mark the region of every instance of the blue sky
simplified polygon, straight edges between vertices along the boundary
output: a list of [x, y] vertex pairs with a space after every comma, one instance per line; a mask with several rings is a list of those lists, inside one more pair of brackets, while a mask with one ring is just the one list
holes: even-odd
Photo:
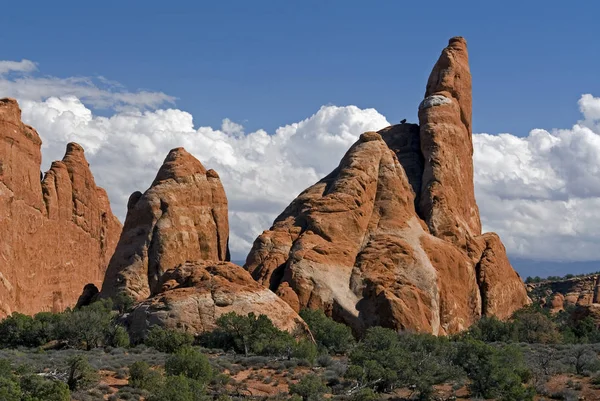
[[101, 75], [134, 89], [141, 88], [165, 92], [178, 98], [177, 106], [192, 113], [201, 124], [216, 125], [225, 117], [244, 123], [248, 129], [263, 128], [271, 129], [307, 116], [323, 104], [354, 104], [360, 107], [373, 107], [393, 121], [405, 118], [416, 120], [415, 105], [422, 96], [429, 71], [449, 37], [456, 35], [466, 36], [469, 44], [474, 86], [474, 132], [526, 134], [532, 127], [564, 127], [579, 118], [575, 101], [583, 93], [599, 93], [600, 85], [596, 67], [600, 53], [598, 48], [597, 17], [600, 7], [590, 1], [558, 6], [564, 2], [446, 2], [355, 1], [251, 2], [242, 1], [196, 2], [133, 1], [73, 2], [40, 2], [12, 2], [4, 6], [0, 19], [3, 29], [2, 53], [4, 59], [32, 59], [39, 63], [45, 73], [56, 76]]
[[[97, 180], [108, 189], [114, 212], [121, 216], [128, 193], [145, 187], [170, 146], [180, 144], [155, 135], [155, 131], [167, 129], [169, 139], [205, 126], [203, 141], [189, 145], [202, 162], [220, 171], [230, 200], [235, 257], [242, 258], [252, 240], [290, 200], [285, 197], [271, 201], [275, 193], [292, 196], [330, 170], [360, 130], [379, 128], [383, 121], [416, 120], [416, 107], [423, 97], [425, 84], [432, 67], [450, 36], [463, 35], [468, 41], [473, 82], [473, 133], [511, 133], [501, 139], [481, 135], [476, 141], [475, 162], [479, 204], [487, 226], [501, 234], [517, 268], [524, 276], [600, 270], [596, 223], [600, 223], [600, 212], [591, 216], [577, 211], [600, 207], [600, 122], [600, 82], [597, 71], [600, 55], [597, 21], [600, 6], [591, 2], [568, 4], [550, 1], [459, 2], [341, 1], [272, 1], [166, 2], [162, 1], [44, 2], [5, 3], [0, 18], [3, 60], [31, 60], [37, 64], [36, 79], [47, 77], [62, 84], [57, 94], [46, 88], [44, 96], [30, 97], [19, 91], [26, 81], [38, 90], [48, 82], [0, 74], [0, 89], [20, 100], [26, 121], [37, 127], [45, 142], [44, 159], [58, 158], [68, 139], [83, 143]], [[46, 97], [75, 94], [71, 77], [104, 77], [113, 83], [107, 91], [137, 92], [141, 90], [174, 96], [175, 102], [161, 105], [175, 110], [146, 116], [136, 123], [147, 131], [129, 131], [114, 120], [109, 131], [98, 134], [102, 116], [129, 118], [113, 105], [80, 104], [78, 99], [46, 101]], [[293, 130], [295, 137], [313, 141], [302, 154], [302, 144], [290, 142], [299, 162], [272, 166], [275, 173], [263, 171], [266, 164], [279, 162], [275, 154], [241, 174], [235, 158], [250, 164], [275, 148], [261, 148], [248, 157], [247, 147], [263, 145], [258, 129], [273, 135]], [[143, 145], [131, 141], [138, 154], [137, 172], [126, 177], [114, 168], [116, 136], [144, 137]], [[48, 110], [72, 111], [71, 129], [49, 117]], [[531, 130], [544, 129], [541, 136], [561, 145], [549, 151]], [[239, 139], [240, 126], [223, 124], [225, 118], [242, 125], [249, 142]], [[339, 146], [332, 150], [323, 141], [332, 132]], [[329, 108], [318, 110], [324, 105], [355, 106], [359, 109]], [[303, 125], [287, 126], [309, 118]], [[321, 154], [313, 149], [324, 143]], [[295, 186], [286, 186], [289, 180], [297, 181]], [[582, 128], [573, 126], [583, 120]]]

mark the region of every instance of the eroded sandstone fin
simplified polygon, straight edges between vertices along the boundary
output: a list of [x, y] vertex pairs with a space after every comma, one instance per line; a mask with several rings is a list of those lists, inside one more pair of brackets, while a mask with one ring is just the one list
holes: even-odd
[[466, 329], [484, 314], [505, 318], [529, 302], [523, 282], [511, 267], [500, 239], [492, 233], [482, 235], [478, 209], [474, 197], [471, 126], [471, 83], [466, 42], [462, 37], [451, 38], [435, 66], [428, 81], [425, 98], [419, 107], [420, 125], [403, 123], [374, 132], [363, 133], [343, 157], [338, 167], [327, 176], [301, 193], [254, 243], [245, 265], [255, 279], [270, 288], [296, 310], [304, 308], [319, 308], [335, 319], [349, 324], [356, 332], [379, 325], [396, 329], [442, 334], [456, 333]]
[[[307, 326], [294, 309], [271, 291], [254, 281], [247, 271], [229, 261], [228, 239], [229, 235], [227, 200], [220, 178], [214, 170], [206, 170], [198, 160], [181, 147], [170, 151], [150, 188], [144, 193], [134, 192], [128, 202], [128, 210], [123, 232], [105, 277], [100, 296], [109, 297], [125, 294], [135, 299], [136, 304], [126, 320], [129, 331], [135, 340], [143, 338], [151, 327], [156, 325], [197, 334], [215, 329], [218, 317], [226, 313], [267, 315], [277, 327], [294, 333], [299, 329], [310, 336]], [[89, 286], [80, 299], [82, 303], [95, 295]]]
[[102, 296], [113, 296], [123, 291], [139, 301], [159, 292], [160, 278], [164, 272], [187, 261], [204, 260], [225, 261], [229, 259], [228, 241], [229, 231], [227, 209], [227, 199], [219, 177], [213, 170], [206, 170], [200, 162], [183, 148], [175, 148], [170, 151], [165, 159], [149, 189], [145, 193], [134, 192], [129, 199], [127, 216], [122, 235], [108, 268], [102, 289]]
[[120, 233], [121, 224], [112, 213], [106, 192], [96, 185], [80, 145], [69, 144], [63, 161], [54, 162], [45, 176], [40, 177], [41, 155], [41, 140], [35, 129], [21, 122], [21, 111], [15, 99], [0, 99], [0, 239], [0, 275], [8, 285], [0, 286], [0, 318], [14, 311], [31, 314], [43, 311], [59, 311], [69, 306], [75, 305], [82, 287], [88, 283], [100, 284]]

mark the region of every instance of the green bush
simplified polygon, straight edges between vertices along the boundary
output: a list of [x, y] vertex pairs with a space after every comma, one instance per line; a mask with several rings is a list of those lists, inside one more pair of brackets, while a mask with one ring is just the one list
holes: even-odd
[[315, 310], [305, 309], [300, 312], [300, 315], [308, 325], [318, 346], [325, 349], [329, 352], [337, 354], [345, 354], [354, 346], [355, 340], [349, 327], [343, 324], [338, 323], [326, 316], [322, 310]]
[[239, 353], [243, 353], [247, 356], [251, 353], [259, 355], [284, 355], [291, 356], [295, 347], [296, 343], [294, 339], [288, 332], [280, 330], [274, 326], [270, 319], [264, 315], [256, 316], [253, 312], [245, 316], [232, 312], [220, 316], [216, 321], [217, 329], [203, 337], [202, 341], [204, 345], [213, 348], [217, 347], [225, 350], [232, 349]]
[[362, 388], [351, 396], [350, 399], [352, 401], [376, 401], [380, 399], [380, 398], [372, 389], [368, 388]]
[[173, 353], [186, 346], [191, 346], [194, 342], [194, 337], [192, 334], [181, 331], [163, 328], [159, 326], [154, 326], [149, 332], [144, 342], [147, 346], [154, 348], [158, 351], [169, 353]]
[[130, 346], [130, 339], [126, 329], [120, 325], [115, 325], [110, 327], [108, 331], [106, 340], [106, 344], [112, 347], [119, 348], [125, 348]]
[[20, 388], [19, 383], [9, 377], [0, 376], [0, 400], [7, 401], [21, 401], [22, 393]]
[[380, 392], [387, 392], [399, 387], [411, 387], [415, 389], [421, 399], [428, 399], [433, 391], [433, 386], [450, 380], [459, 378], [463, 375], [463, 371], [453, 363], [455, 352], [454, 345], [446, 338], [435, 337], [431, 335], [399, 334], [392, 330], [379, 327], [368, 329], [364, 338], [350, 354], [350, 365], [345, 375], [346, 378], [357, 382], [360, 387], [371, 388]]
[[96, 371], [89, 363], [86, 356], [81, 355], [77, 355], [68, 359], [68, 375], [67, 384], [70, 390], [73, 391], [90, 388], [90, 387], [98, 382], [98, 375]]
[[64, 383], [59, 381], [46, 379], [37, 375], [29, 375], [21, 377], [20, 385], [23, 395], [23, 400], [30, 401], [71, 401], [71, 395], [68, 386]]
[[299, 359], [307, 361], [312, 365], [314, 363], [318, 353], [317, 346], [311, 341], [307, 339], [301, 339], [295, 344], [292, 352], [292, 356]]
[[464, 369], [470, 381], [469, 388], [472, 396], [505, 401], [519, 401], [532, 400], [535, 393], [533, 389], [524, 385], [530, 376], [530, 372], [526, 369], [521, 351], [514, 346], [506, 346], [499, 348], [486, 344], [480, 341], [468, 339], [458, 344], [458, 351], [456, 355], [456, 363]]
[[145, 390], [152, 392], [158, 391], [162, 384], [162, 375], [158, 372], [150, 368], [147, 362], [143, 361], [135, 361], [129, 368], [129, 384], [131, 387]]
[[208, 399], [204, 389], [204, 385], [183, 375], [176, 376], [171, 376], [167, 377], [163, 386], [154, 394], [149, 397], [147, 401], [204, 401]]
[[102, 300], [73, 311], [67, 311], [63, 313], [57, 328], [57, 339], [61, 340], [74, 347], [78, 348], [82, 347], [88, 350], [105, 345], [110, 337], [112, 327], [115, 325], [114, 321], [115, 315], [112, 309], [113, 304], [111, 300]]
[[302, 377], [298, 383], [290, 385], [289, 388], [291, 394], [296, 394], [300, 396], [305, 401], [319, 401], [324, 399], [323, 395], [328, 391], [328, 387], [325, 385], [320, 377], [314, 374], [309, 374]]
[[165, 369], [168, 375], [175, 376], [181, 375], [194, 380], [202, 384], [208, 383], [212, 377], [212, 369], [208, 359], [206, 356], [196, 349], [188, 346], [182, 348], [166, 360]]

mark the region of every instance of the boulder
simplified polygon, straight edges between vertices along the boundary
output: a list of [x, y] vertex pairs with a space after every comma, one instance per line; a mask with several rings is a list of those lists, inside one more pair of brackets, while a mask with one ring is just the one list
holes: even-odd
[[121, 229], [121, 224], [112, 213], [106, 192], [96, 185], [82, 147], [74, 143], [68, 144], [64, 158], [53, 163], [49, 171], [44, 175], [40, 174], [41, 158], [41, 140], [35, 129], [21, 122], [21, 112], [15, 99], [0, 99], [0, 239], [0, 318], [15, 312], [33, 314], [42, 311], [61, 311], [76, 304], [82, 287], [87, 283], [101, 284], [109, 259], [115, 248]]
[[143, 338], [151, 327], [156, 325], [167, 328], [181, 330], [195, 334], [214, 330], [219, 316], [231, 312], [243, 315], [251, 313], [258, 315], [266, 315], [278, 328], [292, 332], [307, 332], [306, 324], [290, 306], [276, 295], [253, 280], [249, 273], [241, 267], [230, 262], [195, 261], [187, 262], [165, 272], [160, 280], [161, 289], [158, 294], [137, 304], [127, 318], [127, 324], [134, 341]]

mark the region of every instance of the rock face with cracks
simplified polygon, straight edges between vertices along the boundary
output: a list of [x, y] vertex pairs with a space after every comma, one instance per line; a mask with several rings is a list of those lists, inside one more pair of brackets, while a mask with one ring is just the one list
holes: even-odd
[[482, 234], [478, 208], [474, 198], [471, 126], [471, 81], [465, 40], [459, 37], [451, 39], [434, 68], [428, 82], [425, 97], [419, 108], [420, 124], [401, 124], [362, 134], [332, 173], [299, 195], [275, 221], [272, 227], [256, 239], [245, 265], [255, 279], [278, 294], [293, 308], [320, 308], [336, 320], [347, 323], [358, 332], [375, 325], [438, 334], [456, 333], [467, 328], [484, 314], [506, 318], [530, 301], [523, 283], [511, 266], [499, 237], [493, 233]]
[[58, 312], [75, 305], [85, 283], [100, 284], [111, 256], [115, 248], [121, 229], [121, 224], [112, 213], [106, 192], [96, 185], [82, 147], [74, 143], [69, 143], [63, 160], [52, 162], [51, 169], [42, 176], [40, 172], [41, 160], [41, 140], [35, 129], [22, 123], [20, 109], [15, 99], [0, 99], [0, 318], [15, 312], [33, 314], [42, 311]]
[[231, 311], [240, 314], [254, 313], [267, 315], [281, 329], [292, 331], [298, 328], [306, 331], [306, 325], [294, 310], [274, 293], [255, 282], [247, 271], [229, 261], [228, 239], [229, 235], [227, 199], [218, 175], [215, 171], [205, 169], [200, 162], [182, 148], [175, 148], [169, 153], [150, 188], [143, 194], [136, 192], [131, 195], [124, 229], [106, 274], [100, 296], [109, 297], [125, 294], [137, 302], [127, 318], [128, 329], [134, 338], [143, 338], [150, 327], [156, 325], [184, 330], [196, 334], [214, 329], [216, 318]]

